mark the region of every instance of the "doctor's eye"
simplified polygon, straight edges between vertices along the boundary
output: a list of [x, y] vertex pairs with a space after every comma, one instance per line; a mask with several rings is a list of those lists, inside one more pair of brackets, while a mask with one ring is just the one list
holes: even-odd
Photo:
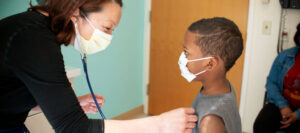
[[106, 32], [107, 31], [110, 31], [112, 29], [109, 27], [105, 27]]

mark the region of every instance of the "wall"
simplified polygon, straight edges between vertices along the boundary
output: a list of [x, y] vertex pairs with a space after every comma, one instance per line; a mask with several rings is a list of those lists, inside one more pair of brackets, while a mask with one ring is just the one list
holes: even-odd
[[286, 20], [285, 29], [287, 30], [284, 30], [288, 33], [288, 37], [287, 40], [289, 41], [284, 41], [284, 43], [283, 48], [285, 49], [290, 48], [295, 46], [294, 39], [293, 41], [294, 37], [294, 36], [297, 30], [296, 29], [297, 26], [300, 22], [300, 10], [292, 9], [287, 9], [286, 14]]
[[[25, 11], [26, 11], [29, 6], [29, 4], [30, 0], [0, 0], [0, 18], [2, 18], [2, 19], [8, 16], [18, 13]], [[33, 0], [33, 4], [36, 4], [37, 2]]]
[[[145, 4], [143, 0], [123, 0], [124, 4], [122, 18], [120, 24], [114, 32], [113, 34], [114, 38], [111, 44], [106, 51], [93, 55], [88, 56], [88, 64], [89, 74], [95, 93], [104, 95], [106, 99], [106, 103], [102, 108], [107, 118], [111, 118], [143, 104], [142, 90], [143, 76], [143, 66], [144, 22], [144, 6]], [[0, 17], [3, 18], [13, 14], [25, 11], [28, 7], [29, 0], [0, 0]], [[82, 68], [82, 65], [80, 59], [80, 55], [72, 46], [66, 47], [62, 46], [62, 51], [64, 56], [65, 64], [70, 66]], [[82, 75], [74, 80], [75, 84], [75, 91], [78, 96], [89, 93], [88, 87], [84, 76], [82, 72]], [[101, 118], [98, 114], [93, 115], [89, 114], [88, 116], [92, 118]]]
[[[277, 43], [278, 41], [281, 12], [281, 7], [278, 0], [271, 0], [269, 4], [263, 4], [261, 0], [250, 0], [249, 16], [248, 23], [248, 31], [246, 49], [245, 61], [243, 77], [243, 81], [241, 97], [240, 112], [242, 120], [243, 131], [251, 133], [253, 130], [253, 124], [255, 119], [262, 107], [265, 94], [265, 90], [266, 78], [268, 75], [272, 64], [274, 60], [277, 55]], [[271, 35], [265, 35], [262, 33], [263, 23], [265, 21], [272, 21], [271, 31]], [[289, 20], [292, 21], [297, 21], [295, 20]]]

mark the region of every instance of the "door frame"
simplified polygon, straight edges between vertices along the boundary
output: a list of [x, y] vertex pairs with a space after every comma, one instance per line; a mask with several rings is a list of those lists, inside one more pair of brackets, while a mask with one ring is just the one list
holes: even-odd
[[247, 87], [249, 76], [250, 70], [248, 65], [245, 64], [251, 63], [250, 62], [251, 56], [252, 52], [251, 54], [252, 45], [249, 44], [253, 43], [254, 34], [256, 29], [254, 29], [254, 21], [255, 17], [254, 14], [255, 0], [249, 0], [249, 6], [248, 17], [247, 30], [245, 50], [244, 64], [242, 80], [242, 84], [240, 98], [240, 103], [239, 110], [242, 121], [245, 114], [245, 109], [247, 105], [247, 99], [248, 95], [247, 91]]
[[145, 0], [145, 4], [144, 19], [144, 49], [143, 66], [143, 87], [142, 85], [143, 90], [143, 94], [144, 112], [146, 114], [148, 114], [148, 90], [150, 71], [150, 53], [151, 27], [151, 10], [152, 0]]
[[[241, 117], [242, 123], [242, 131], [245, 132], [249, 132], [249, 130], [246, 130], [252, 127], [252, 125], [246, 125], [243, 123], [247, 123], [248, 120], [245, 119], [247, 115], [252, 115], [254, 114], [248, 114], [250, 113], [246, 111], [248, 110], [252, 103], [250, 98], [253, 97], [257, 97], [249, 92], [249, 89], [252, 89], [248, 87], [249, 81], [251, 77], [250, 78], [250, 73], [251, 69], [249, 65], [246, 64], [252, 63], [251, 62], [252, 56], [254, 53], [253, 48], [254, 50], [252, 43], [254, 43], [255, 39], [255, 30], [255, 6], [256, 2], [260, 2], [262, 1], [249, 0], [249, 4], [248, 19], [247, 28], [246, 43], [245, 50], [244, 65], [242, 79], [242, 84], [240, 97], [240, 101], [239, 112]], [[262, 104], [263, 101], [259, 99], [261, 99], [262, 98], [257, 98], [258, 104], [260, 100]], [[256, 112], [252, 109], [251, 111], [252, 111]]]

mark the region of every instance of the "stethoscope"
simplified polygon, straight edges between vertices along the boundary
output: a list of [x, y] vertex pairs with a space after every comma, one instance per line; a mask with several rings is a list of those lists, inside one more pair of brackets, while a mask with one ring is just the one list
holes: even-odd
[[100, 115], [102, 118], [103, 119], [105, 120], [106, 118], [103, 113], [97, 101], [91, 85], [88, 74], [87, 65], [87, 59], [86, 54], [81, 54], [82, 60], [81, 58], [82, 62], [84, 71], [86, 78], [86, 79], [90, 92], [95, 103]]

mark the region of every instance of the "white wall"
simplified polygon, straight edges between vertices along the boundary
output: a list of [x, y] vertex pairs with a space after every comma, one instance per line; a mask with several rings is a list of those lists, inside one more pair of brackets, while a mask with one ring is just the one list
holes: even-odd
[[[250, 0], [247, 37], [246, 46], [245, 64], [244, 67], [243, 80], [240, 107], [240, 112], [242, 119], [243, 132], [253, 133], [253, 124], [255, 119], [262, 107], [264, 98], [265, 92], [266, 77], [268, 76], [271, 66], [274, 60], [277, 55], [277, 46], [279, 35], [281, 12], [281, 7], [278, 0], [271, 0], [269, 4], [262, 3], [262, 0]], [[262, 33], [263, 23], [265, 21], [272, 21], [271, 31], [271, 35], [265, 35]], [[295, 21], [294, 19], [289, 21]], [[288, 21], [287, 25], [290, 23]]]
[[294, 41], [293, 39], [296, 32], [296, 27], [300, 22], [300, 10], [292, 9], [287, 9], [287, 10], [286, 14], [287, 12], [285, 19], [286, 17], [286, 25], [285, 23], [286, 30], [287, 34], [288, 32], [288, 37], [287, 42], [284, 42], [283, 48], [286, 49], [292, 47], [294, 47], [295, 46]]

